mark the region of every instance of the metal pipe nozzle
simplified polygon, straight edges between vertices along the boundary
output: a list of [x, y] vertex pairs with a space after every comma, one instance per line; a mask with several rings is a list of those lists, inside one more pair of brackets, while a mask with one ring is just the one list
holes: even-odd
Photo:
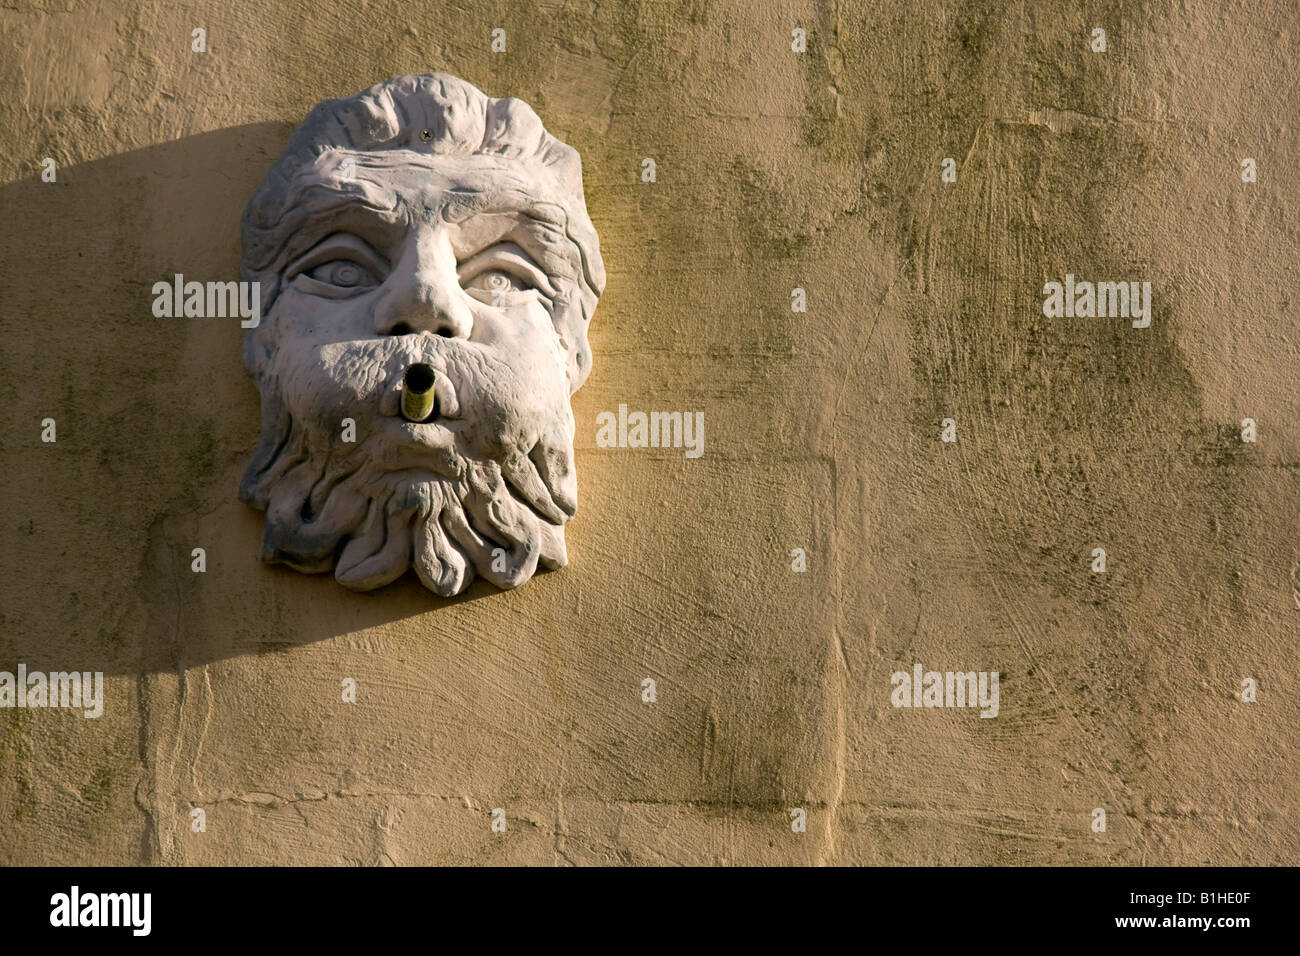
[[428, 364], [418, 363], [410, 366], [404, 374], [401, 395], [401, 414], [406, 420], [418, 423], [427, 421], [436, 416], [435, 372]]

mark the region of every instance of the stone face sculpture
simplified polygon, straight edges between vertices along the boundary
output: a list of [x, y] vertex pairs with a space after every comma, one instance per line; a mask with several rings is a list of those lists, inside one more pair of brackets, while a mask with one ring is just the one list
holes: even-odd
[[556, 569], [567, 563], [563, 529], [577, 505], [570, 396], [584, 382], [592, 364], [586, 330], [605, 281], [598, 240], [585, 208], [578, 153], [549, 135], [532, 109], [517, 99], [494, 99], [454, 76], [430, 74], [396, 77], [350, 97], [321, 102], [303, 122], [250, 201], [242, 219], [242, 279], [260, 283], [263, 321], [245, 334], [243, 362], [261, 392], [261, 438], [240, 487], [240, 498], [266, 513], [261, 558], [310, 573], [331, 571], [348, 588], [367, 590], [384, 586], [412, 567], [424, 585], [444, 598], [464, 591], [476, 574], [504, 589], [524, 583], [539, 566]]

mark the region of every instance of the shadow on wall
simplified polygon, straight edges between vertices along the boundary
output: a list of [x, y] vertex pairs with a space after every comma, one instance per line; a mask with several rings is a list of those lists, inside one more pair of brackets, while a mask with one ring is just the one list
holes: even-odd
[[[243, 332], [237, 318], [155, 318], [152, 286], [177, 274], [201, 281], [238, 279], [241, 211], [294, 128], [286, 123], [257, 123], [205, 133], [57, 170], [54, 183], [41, 181], [41, 156], [30, 159], [31, 177], [0, 188], [0, 318], [6, 342], [0, 360], [0, 395], [9, 417], [0, 445], [0, 499], [4, 502], [0, 544], [0, 671], [25, 663], [32, 670], [101, 670], [108, 674], [172, 671], [230, 657], [304, 644], [501, 593], [480, 581], [454, 601], [439, 600], [410, 575], [372, 595], [350, 592], [327, 575], [311, 577], [259, 563], [262, 515], [237, 500], [237, 486], [258, 437], [259, 397], [239, 357]], [[194, 548], [203, 548], [206, 570], [194, 572]], [[54, 419], [54, 442], [42, 441], [45, 419]]]

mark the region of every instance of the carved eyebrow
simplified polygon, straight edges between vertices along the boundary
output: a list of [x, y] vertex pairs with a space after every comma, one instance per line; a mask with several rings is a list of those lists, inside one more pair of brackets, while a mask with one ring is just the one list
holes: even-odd
[[288, 232], [279, 256], [281, 262], [292, 262], [335, 233], [348, 233], [364, 239], [372, 249], [391, 250], [408, 228], [407, 211], [399, 205], [386, 206], [374, 202], [372, 197], [345, 193], [327, 184], [317, 183], [300, 190], [279, 228]]
[[390, 263], [362, 238], [354, 234], [343, 232], [336, 232], [326, 237], [287, 267], [284, 274], [286, 281], [292, 280], [298, 274], [306, 270], [334, 259], [350, 257], [367, 267], [380, 279], [391, 270]]
[[540, 268], [526, 251], [513, 242], [498, 242], [482, 250], [458, 265], [457, 269], [458, 279], [463, 283], [473, 278], [480, 273], [492, 268], [502, 266], [513, 266], [525, 272], [534, 282], [538, 289], [552, 299], [558, 294], [545, 271]]
[[471, 243], [468, 236], [461, 237], [461, 242], [455, 243], [458, 257], [467, 259], [496, 243], [504, 241], [517, 245], [530, 257], [534, 265], [545, 273], [552, 281], [577, 279], [581, 266], [581, 254], [573, 240], [568, 237], [563, 226], [541, 212], [552, 204], [542, 204], [530, 208], [500, 207], [478, 210], [451, 220], [463, 225], [487, 219], [494, 224], [494, 228], [485, 230]]

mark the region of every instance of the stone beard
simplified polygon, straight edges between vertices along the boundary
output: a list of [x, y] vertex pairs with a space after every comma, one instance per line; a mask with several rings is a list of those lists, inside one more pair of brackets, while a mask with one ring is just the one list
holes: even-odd
[[393, 78], [355, 96], [320, 103], [293, 136], [244, 212], [242, 278], [261, 283], [263, 321], [246, 333], [243, 362], [262, 394], [262, 436], [240, 487], [240, 498], [266, 513], [261, 557], [311, 574], [333, 570], [338, 582], [363, 591], [387, 585], [413, 567], [422, 584], [445, 598], [466, 590], [476, 574], [504, 589], [526, 582], [539, 566], [554, 569], [566, 564], [564, 528], [577, 506], [570, 399], [591, 369], [587, 326], [605, 282], [597, 239], [585, 209], [578, 153], [546, 133], [534, 111], [519, 100], [490, 98], [455, 77], [433, 74]]

